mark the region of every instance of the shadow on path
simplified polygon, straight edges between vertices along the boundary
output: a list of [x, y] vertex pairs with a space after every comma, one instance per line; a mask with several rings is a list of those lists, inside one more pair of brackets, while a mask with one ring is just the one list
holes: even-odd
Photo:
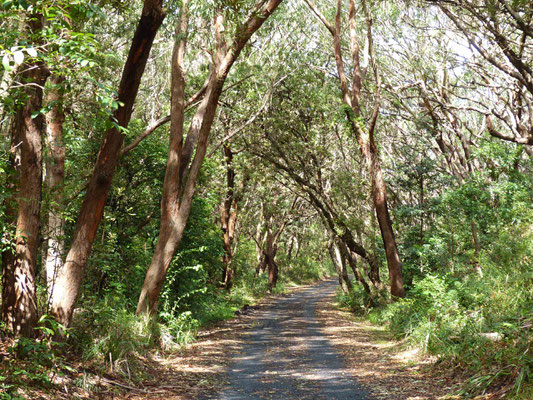
[[229, 371], [229, 383], [222, 393], [211, 395], [205, 399], [230, 400], [261, 400], [268, 399], [291, 400], [371, 400], [356, 379], [344, 371], [343, 360], [323, 333], [315, 316], [317, 303], [322, 298], [332, 293], [336, 288], [335, 281], [328, 281], [283, 298], [252, 320], [252, 326], [243, 336], [243, 345], [233, 359], [233, 363]]

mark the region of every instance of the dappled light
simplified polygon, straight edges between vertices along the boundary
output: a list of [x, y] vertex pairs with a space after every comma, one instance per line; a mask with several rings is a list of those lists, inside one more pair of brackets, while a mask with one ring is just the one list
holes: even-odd
[[0, 399], [191, 400], [452, 400], [532, 400], [533, 394], [533, 7], [532, 0], [441, 0], [419, 1], [369, 0], [1, 0], [0, 13]]

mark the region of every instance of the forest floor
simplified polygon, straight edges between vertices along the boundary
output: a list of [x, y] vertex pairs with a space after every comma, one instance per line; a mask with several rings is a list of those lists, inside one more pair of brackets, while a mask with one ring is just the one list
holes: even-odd
[[107, 391], [107, 398], [135, 400], [148, 399], [152, 400], [165, 399], [179, 400], [206, 399], [230, 400], [237, 399], [302, 399], [358, 399], [421, 400], [458, 398], [447, 395], [454, 390], [457, 379], [431, 367], [435, 360], [421, 357], [392, 339], [384, 329], [356, 319], [347, 311], [340, 310], [334, 303], [335, 282], [329, 281], [293, 289], [286, 295], [268, 297], [256, 306], [247, 308], [235, 318], [202, 331], [197, 341], [176, 354], [163, 357], [154, 357], [150, 362], [152, 379], [125, 394], [113, 396]]
[[236, 317], [216, 324], [199, 332], [197, 340], [181, 349], [167, 354], [154, 354], [141, 360], [146, 378], [139, 383], [133, 383], [114, 374], [90, 380], [94, 390], [80, 390], [66, 383], [63, 393], [33, 393], [32, 399], [171, 400], [258, 400], [265, 399], [288, 400], [343, 400], [347, 399], [372, 400], [432, 400], [461, 398], [451, 396], [461, 379], [450, 370], [436, 369], [434, 359], [421, 357], [416, 352], [407, 350], [405, 345], [392, 339], [385, 329], [356, 318], [349, 312], [338, 307], [333, 300], [338, 285], [332, 279], [291, 289], [285, 294], [265, 297], [259, 304], [241, 310]]

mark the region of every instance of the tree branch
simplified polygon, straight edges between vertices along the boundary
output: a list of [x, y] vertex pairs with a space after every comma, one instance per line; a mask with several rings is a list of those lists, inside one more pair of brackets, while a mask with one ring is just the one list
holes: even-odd
[[311, 0], [304, 0], [307, 4], [309, 7], [317, 17], [324, 25], [332, 35], [333, 36], [335, 36], [335, 32], [333, 27], [330, 23]]
[[507, 141], [512, 142], [519, 144], [526, 145], [533, 145], [533, 134], [528, 137], [521, 137], [511, 136], [503, 134], [495, 129], [492, 123], [490, 115], [486, 115], [486, 121], [487, 129], [490, 135], [497, 138]]

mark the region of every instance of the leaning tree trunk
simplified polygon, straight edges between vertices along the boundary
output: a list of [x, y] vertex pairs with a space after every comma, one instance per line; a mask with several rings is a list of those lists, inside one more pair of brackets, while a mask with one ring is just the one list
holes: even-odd
[[360, 282], [363, 288], [368, 295], [372, 295], [370, 287], [364, 278], [364, 277], [357, 268], [357, 259], [354, 253], [347, 248], [343, 243], [341, 246], [342, 252], [347, 260], [354, 275], [357, 281]]
[[208, 78], [205, 94], [190, 125], [187, 136], [183, 145], [183, 113], [185, 77], [182, 64], [185, 53], [185, 47], [187, 32], [187, 1], [182, 2], [182, 13], [172, 63], [171, 112], [171, 141], [163, 188], [161, 207], [161, 224], [162, 228], [152, 261], [147, 271], [137, 306], [137, 314], [149, 314], [153, 316], [157, 313], [159, 297], [170, 263], [180, 244], [190, 211], [200, 169], [206, 154], [208, 138], [216, 113], [219, 98], [228, 74], [247, 42], [275, 10], [282, 0], [259, 1], [255, 13], [237, 29], [230, 47], [224, 38], [223, 15], [217, 9], [214, 27], [216, 43], [215, 61]]
[[371, 139], [366, 142], [362, 136], [360, 140], [361, 146], [361, 150], [368, 171], [371, 177], [372, 197], [377, 218], [381, 233], [382, 240], [384, 245], [390, 280], [390, 291], [393, 296], [404, 297], [405, 293], [403, 285], [402, 265], [400, 259], [396, 241], [388, 208], [386, 189], [386, 185], [380, 163], [378, 151], [376, 146]]
[[76, 299], [79, 293], [84, 272], [101, 218], [125, 137], [124, 133], [116, 125], [126, 129], [131, 117], [135, 100], [155, 36], [165, 16], [162, 7], [162, 0], [145, 0], [140, 20], [133, 38], [126, 62], [123, 71], [118, 93], [118, 100], [122, 105], [115, 112], [113, 118], [114, 126], [106, 132], [105, 138], [100, 147], [96, 162], [77, 221], [70, 249], [66, 257], [65, 263], [57, 276], [51, 301], [51, 312], [58, 322], [67, 327], [70, 323]]
[[[376, 259], [377, 249], [374, 241], [373, 240], [373, 247], [372, 254], [369, 254], [369, 257], [373, 260], [372, 264], [363, 259], [361, 260], [363, 269], [375, 289], [380, 290], [382, 289], [381, 279], [379, 273], [379, 264], [377, 258]], [[362, 242], [362, 234], [361, 230], [357, 230], [357, 237], [359, 242]], [[357, 253], [353, 253], [355, 262], [357, 263], [358, 257]], [[372, 221], [375, 225], [375, 220], [373, 217]]]
[[344, 104], [347, 106], [347, 115], [354, 133], [358, 141], [365, 165], [367, 171], [371, 180], [372, 197], [384, 244], [391, 283], [391, 295], [403, 298], [405, 294], [403, 286], [402, 268], [389, 214], [386, 196], [386, 185], [381, 168], [378, 150], [374, 140], [374, 133], [380, 107], [380, 98], [381, 82], [374, 54], [372, 32], [372, 26], [373, 20], [369, 13], [366, 0], [362, 0], [361, 4], [367, 27], [367, 36], [368, 54], [376, 82], [375, 103], [371, 117], [367, 126], [363, 126], [360, 103], [364, 76], [366, 75], [361, 67], [359, 42], [356, 18], [359, 13], [354, 0], [349, 0], [348, 19], [349, 25], [350, 45], [353, 63], [351, 88], [349, 87], [342, 54], [341, 26], [342, 20], [341, 15], [343, 11], [342, 1], [338, 0], [334, 24], [330, 23], [311, 0], [305, 0], [311, 9], [333, 36], [333, 45], [338, 77]]
[[45, 270], [47, 286], [48, 301], [50, 301], [53, 292], [53, 288], [57, 273], [61, 268], [64, 249], [64, 227], [62, 213], [64, 206], [64, 194], [63, 190], [65, 171], [65, 147], [63, 141], [63, 125], [65, 118], [63, 110], [63, 97], [61, 87], [64, 81], [64, 77], [57, 75], [52, 75], [49, 80], [50, 87], [45, 99], [51, 109], [45, 114], [46, 128], [46, 135], [45, 139], [46, 149], [45, 163], [46, 167], [46, 185], [50, 195], [50, 203], [48, 213], [48, 222], [45, 231], [47, 238], [47, 245], [45, 265]]
[[[194, 157], [193, 166], [189, 172], [185, 186], [181, 190], [180, 168], [173, 168], [174, 162], [178, 167], [181, 163], [182, 157], [180, 152], [181, 142], [176, 135], [171, 134], [171, 143], [163, 187], [161, 206], [161, 226], [155, 252], [146, 274], [137, 307], [137, 314], [147, 313], [154, 316], [157, 312], [159, 296], [169, 267], [173, 257], [178, 248], [184, 233], [191, 207], [197, 179], [199, 175], [201, 165], [207, 149], [207, 136], [204, 130], [209, 130], [213, 122], [218, 101], [222, 87], [214, 75], [209, 78], [210, 83], [205, 96], [194, 118], [188, 135], [198, 135], [202, 140]], [[184, 104], [183, 90], [179, 102]], [[179, 196], [182, 190], [184, 195]], [[179, 126], [183, 126], [182, 120]], [[196, 129], [203, 132], [195, 132]]]
[[[24, 93], [26, 97], [24, 103], [16, 110], [12, 135], [13, 166], [16, 172], [14, 185], [17, 208], [13, 215], [16, 227], [15, 234], [14, 253], [7, 249], [2, 258], [3, 269], [2, 280], [2, 302], [1, 315], [7, 330], [14, 335], [33, 336], [37, 318], [35, 274], [37, 265], [39, 238], [42, 168], [42, 115], [33, 116], [42, 109], [43, 86], [49, 74], [43, 63], [23, 64], [21, 82], [25, 82]], [[42, 28], [42, 18], [34, 15], [31, 29], [34, 33]]]

